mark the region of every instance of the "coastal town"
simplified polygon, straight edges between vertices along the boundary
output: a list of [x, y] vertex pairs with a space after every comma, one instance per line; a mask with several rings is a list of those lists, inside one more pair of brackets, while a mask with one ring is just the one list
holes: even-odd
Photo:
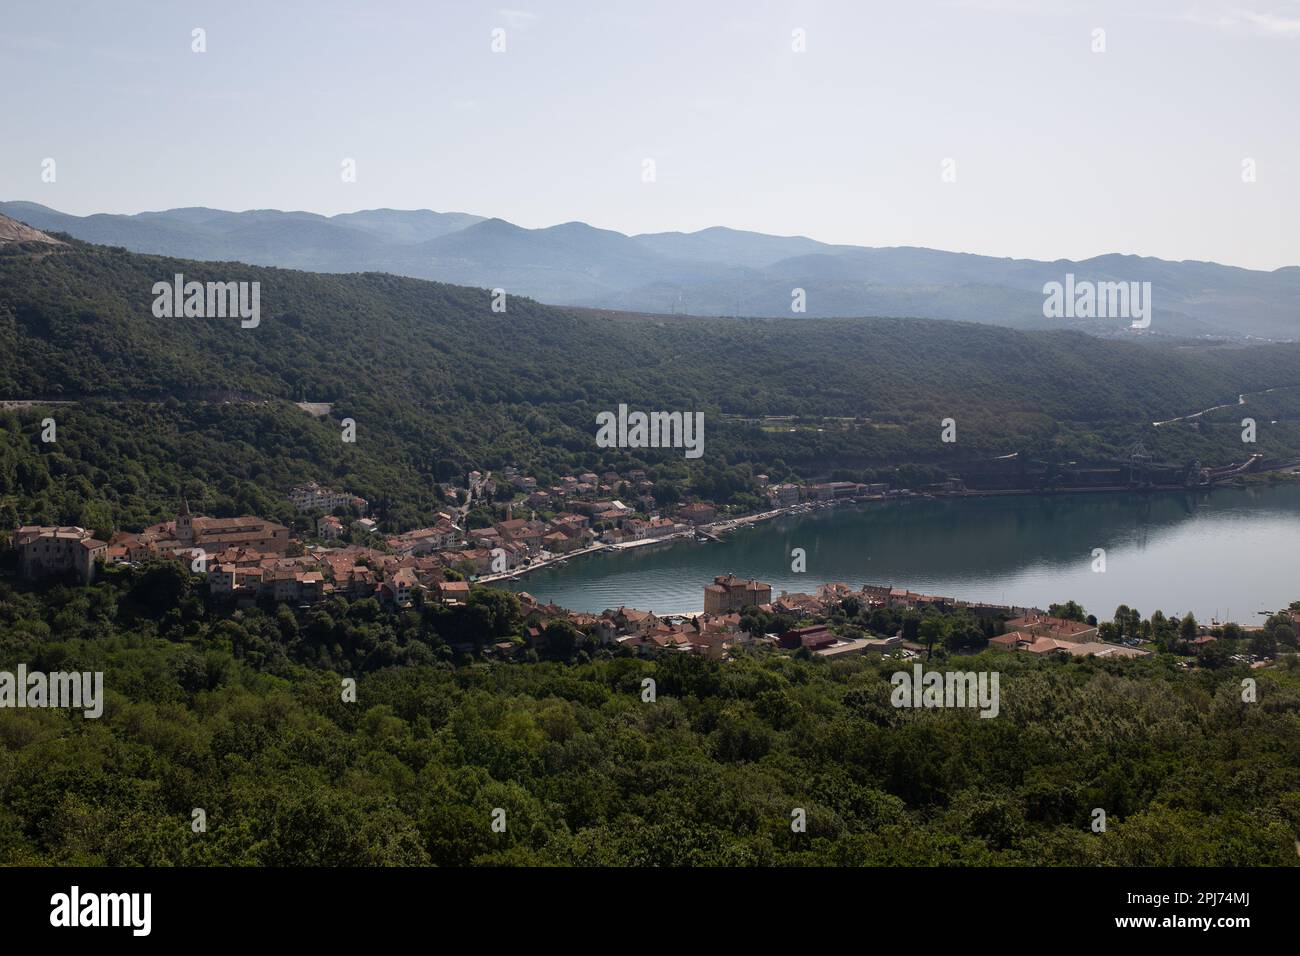
[[[1286, 935], [1300, 853], [1300, 336], [1300, 140], [1285, 91], [1300, 82], [1300, 0], [713, 3], [188, 3], [11, 0], [2, 7], [6, 87], [0, 205], [0, 871], [9, 941], [218, 943], [266, 936], [337, 949], [478, 918], [496, 904], [532, 943], [573, 938], [602, 917], [631, 939], [622, 903], [559, 920], [556, 885], [591, 875], [639, 901], [696, 877], [757, 900], [820, 876], [845, 897], [906, 888], [902, 907], [984, 905], [987, 918], [891, 918], [894, 935], [923, 950], [1020, 941], [1207, 938], [1226, 949]], [[744, 913], [726, 921], [768, 937], [773, 919]]]
[[[256, 516], [220, 518], [192, 515], [187, 500], [180, 500], [176, 517], [136, 532], [117, 531], [104, 541], [81, 527], [24, 525], [14, 531], [10, 544], [18, 550], [20, 576], [29, 579], [70, 573], [83, 583], [93, 581], [97, 564], [137, 564], [152, 558], [176, 556], [191, 561], [196, 572], [207, 575], [214, 595], [249, 605], [265, 593], [284, 603], [311, 604], [338, 592], [352, 598], [375, 595], [403, 607], [420, 599], [422, 594], [456, 600], [467, 581], [486, 585], [584, 554], [635, 547], [687, 536], [711, 538], [740, 526], [798, 510], [831, 504], [912, 495], [910, 490], [842, 481], [805, 484], [770, 483], [764, 474], [754, 480], [771, 507], [759, 513], [719, 517], [718, 505], [691, 500], [670, 511], [658, 507], [652, 482], [643, 470], [565, 476], [548, 488], [511, 467], [500, 478], [473, 470], [463, 487], [447, 484], [440, 488], [447, 505], [428, 526], [385, 534], [364, 497], [310, 483], [288, 489], [285, 498], [303, 518], [296, 529]], [[474, 502], [493, 501], [496, 520], [471, 529], [465, 519]], [[943, 487], [958, 490], [955, 478]], [[623, 493], [631, 505], [614, 496]]]
[[[698, 501], [682, 504], [669, 514], [656, 510], [652, 482], [641, 472], [578, 475], [541, 490], [535, 479], [508, 468], [501, 479], [511, 490], [503, 494], [493, 475], [472, 471], [464, 488], [444, 488], [447, 505], [429, 526], [383, 535], [364, 497], [310, 483], [290, 488], [285, 499], [301, 514], [300, 531], [254, 516], [219, 518], [195, 515], [182, 497], [174, 519], [100, 540], [83, 527], [21, 526], [11, 535], [20, 577], [32, 581], [54, 577], [90, 584], [105, 567], [141, 565], [159, 559], [179, 560], [206, 580], [208, 598], [217, 608], [233, 609], [282, 604], [305, 609], [339, 595], [351, 601], [371, 599], [396, 610], [467, 605], [474, 589], [584, 554], [620, 550], [685, 536], [713, 539], [732, 528], [792, 511], [832, 504], [915, 494], [909, 490], [850, 482], [772, 484], [758, 475], [771, 509], [754, 514], [719, 518], [716, 506]], [[726, 574], [702, 585], [702, 612], [672, 614], [622, 606], [597, 614], [577, 612], [518, 591], [524, 647], [545, 651], [549, 623], [561, 620], [596, 643], [646, 654], [668, 649], [722, 660], [742, 648], [762, 645], [829, 658], [873, 651], [907, 658], [932, 652], [914, 625], [925, 615], [960, 615], [983, 632], [975, 646], [1039, 656], [1150, 657], [1151, 642], [1107, 631], [1110, 623], [1063, 617], [1040, 608], [981, 603], [919, 593], [897, 585], [825, 583], [808, 593], [772, 593], [771, 585]], [[500, 520], [470, 530], [464, 519], [473, 497], [502, 499]], [[1185, 635], [1184, 651], [1191, 658], [1216, 639], [1218, 621]], [[870, 633], [843, 620], [846, 606], [863, 618], [879, 611]], [[634, 491], [634, 507], [608, 495], [617, 489]], [[500, 641], [492, 651], [510, 657], [521, 645]], [[1293, 605], [1287, 614], [1292, 628], [1300, 628], [1300, 606]], [[954, 481], [924, 493], [962, 493]], [[1264, 667], [1267, 660], [1240, 654], [1238, 662]], [[1244, 635], [1261, 628], [1231, 625]]]

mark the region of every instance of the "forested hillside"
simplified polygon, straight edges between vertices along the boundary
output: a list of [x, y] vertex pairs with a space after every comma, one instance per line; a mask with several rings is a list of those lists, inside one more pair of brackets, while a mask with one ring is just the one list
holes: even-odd
[[[164, 397], [220, 388], [268, 397], [338, 401], [382, 393], [428, 406], [455, 399], [495, 403], [627, 402], [689, 405], [730, 413], [901, 416], [912, 410], [979, 406], [992, 412], [1040, 411], [1066, 421], [1096, 421], [1170, 417], [1223, 397], [1225, 387], [1266, 387], [1289, 375], [1300, 381], [1299, 349], [1159, 351], [1066, 333], [1023, 334], [975, 325], [907, 319], [809, 321], [792, 325], [771, 320], [642, 318], [550, 308], [511, 295], [505, 313], [492, 312], [489, 291], [374, 274], [336, 276], [227, 264], [186, 262], [77, 243], [69, 250], [32, 257], [12, 248], [3, 260], [4, 358], [0, 387], [17, 394]], [[152, 285], [177, 273], [196, 281], [260, 281], [263, 324], [242, 330], [237, 321], [161, 319], [151, 315]]]
[[[471, 286], [504, 287], [547, 303], [695, 315], [759, 315], [796, 322], [812, 316], [908, 315], [1025, 328], [1070, 328], [1093, 335], [1122, 336], [1130, 320], [1121, 316], [1063, 321], [1043, 316], [1043, 286], [1070, 273], [1088, 281], [1151, 283], [1154, 336], [1261, 337], [1293, 343], [1300, 334], [1300, 267], [1254, 270], [1207, 262], [1112, 254], [1077, 261], [1016, 259], [911, 247], [872, 248], [713, 227], [690, 233], [625, 234], [575, 221], [531, 230], [504, 220], [457, 213], [379, 209], [329, 217], [298, 211], [186, 208], [127, 215], [71, 216], [31, 202], [0, 202], [0, 211], [43, 229], [63, 231], [85, 241], [190, 259], [225, 260], [330, 273], [376, 271]], [[806, 313], [791, 313], [791, 289], [806, 290]]]
[[[1076, 333], [1022, 333], [983, 325], [891, 318], [852, 320], [677, 319], [551, 308], [507, 293], [506, 312], [493, 312], [491, 292], [377, 274], [327, 275], [144, 256], [72, 241], [68, 247], [12, 245], [0, 252], [0, 400], [74, 401], [7, 412], [0, 438], [0, 502], [41, 520], [128, 525], [168, 512], [183, 486], [212, 514], [252, 510], [270, 515], [286, 483], [309, 478], [340, 480], [410, 521], [435, 509], [431, 486], [475, 468], [528, 467], [544, 478], [583, 468], [642, 466], [681, 483], [683, 493], [739, 483], [751, 473], [819, 475], [838, 469], [890, 469], [911, 463], [942, 471], [968, 461], [1011, 453], [1092, 459], [1120, 455], [1139, 438], [1158, 460], [1228, 462], [1244, 458], [1239, 426], [1228, 420], [1152, 429], [1149, 424], [1233, 400], [1239, 392], [1300, 383], [1300, 346], [1179, 348], [1105, 342]], [[706, 414], [705, 456], [688, 464], [678, 452], [600, 450], [594, 445], [595, 414], [621, 404], [648, 410], [699, 410]], [[261, 323], [246, 329], [234, 318], [156, 318], [151, 288], [178, 273], [197, 281], [257, 281], [261, 289]], [[1300, 428], [1286, 418], [1261, 428], [1256, 452], [1279, 455], [1300, 448]], [[315, 421], [291, 401], [333, 402], [331, 416]], [[39, 422], [50, 413], [60, 425], [58, 443], [38, 442]], [[810, 418], [794, 430], [751, 421], [757, 416]], [[342, 444], [338, 423], [349, 416], [357, 423], [357, 444]], [[940, 442], [940, 420], [957, 419], [957, 442]], [[83, 507], [101, 514], [97, 521], [77, 520]]]
[[[303, 615], [250, 611], [231, 618], [208, 617], [193, 581], [177, 566], [115, 572], [93, 587], [19, 594], [0, 582], [0, 667], [104, 671], [107, 703], [99, 720], [60, 710], [10, 710], [0, 722], [0, 861], [6, 864], [159, 865], [603, 864], [608, 865], [1293, 865], [1300, 824], [1297, 673], [1288, 665], [1257, 673], [1258, 703], [1241, 702], [1242, 667], [1184, 672], [1170, 659], [1051, 662], [995, 652], [962, 659], [962, 667], [1001, 671], [1001, 710], [996, 720], [962, 709], [914, 710], [891, 707], [889, 675], [899, 662], [744, 656], [724, 664], [675, 653], [657, 661], [578, 654], [578, 663], [450, 663], [456, 615], [434, 607], [396, 615], [369, 601], [334, 600]], [[480, 639], [512, 626], [508, 595], [469, 612]], [[356, 703], [342, 701], [342, 677], [358, 677]], [[205, 811], [207, 832], [192, 832], [194, 808]], [[794, 810], [806, 811], [806, 833], [791, 830]], [[653, 703], [641, 697], [646, 676], [658, 684]], [[1106, 811], [1106, 832], [1092, 832], [1097, 808]], [[497, 809], [504, 810], [505, 833], [491, 829]]]

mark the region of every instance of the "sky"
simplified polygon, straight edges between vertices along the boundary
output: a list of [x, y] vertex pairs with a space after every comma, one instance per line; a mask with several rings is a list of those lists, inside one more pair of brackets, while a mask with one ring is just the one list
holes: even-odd
[[[5, 0], [0, 25], [0, 199], [35, 201], [71, 214], [129, 213], [183, 206], [297, 209], [329, 214], [378, 207], [456, 211], [500, 217], [530, 228], [577, 220], [631, 234], [722, 226], [869, 246], [911, 245], [999, 256], [1076, 259], [1117, 252], [1271, 269], [1300, 263], [1300, 2], [1189, 0], [949, 0], [810, 2], [758, 0], [507, 0], [494, 3], [363, 0], [73, 3], [56, 0]], [[205, 52], [195, 52], [194, 30], [202, 29]]]

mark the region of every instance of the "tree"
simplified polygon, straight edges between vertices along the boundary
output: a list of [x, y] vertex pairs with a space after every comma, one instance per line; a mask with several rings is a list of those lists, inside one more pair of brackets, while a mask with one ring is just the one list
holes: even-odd
[[729, 706], [719, 715], [717, 726], [713, 734], [714, 753], [719, 760], [726, 762], [754, 761], [761, 759], [771, 747], [772, 733], [769, 727], [747, 707]]
[[1250, 653], [1260, 658], [1272, 658], [1276, 656], [1278, 644], [1277, 640], [1273, 633], [1262, 629], [1252, 637], [1250, 644]]
[[472, 591], [468, 602], [471, 607], [481, 607], [487, 612], [489, 633], [486, 637], [499, 638], [517, 634], [521, 626], [521, 609], [518, 597], [512, 592], [494, 588], [477, 588]]
[[156, 560], [135, 571], [129, 599], [135, 605], [156, 614], [179, 605], [182, 597], [188, 594], [191, 586], [191, 577], [178, 560]]
[[1294, 648], [1297, 646], [1297, 634], [1294, 626], [1288, 623], [1283, 623], [1272, 629], [1270, 632], [1278, 644], [1284, 645]]
[[1063, 604], [1051, 604], [1049, 607], [1049, 615], [1067, 620], [1083, 622], [1085, 618], [1085, 614], [1084, 610], [1078, 603], [1073, 600], [1069, 600]]
[[931, 656], [934, 644], [945, 642], [951, 630], [951, 626], [948, 621], [935, 615], [928, 615], [919, 623], [919, 635], [921, 642], [925, 644], [927, 649], [927, 659]]
[[544, 647], [540, 655], [546, 660], [569, 660], [573, 655], [580, 642], [584, 640], [584, 635], [569, 620], [557, 618], [549, 622], [543, 630]]
[[1126, 637], [1133, 638], [1138, 638], [1141, 621], [1141, 615], [1136, 609], [1132, 609], [1126, 604], [1121, 604], [1114, 613], [1113, 622], [1117, 630], [1117, 637], [1122, 638]]
[[1223, 639], [1217, 639], [1201, 646], [1199, 654], [1200, 665], [1210, 669], [1218, 669], [1227, 665], [1232, 654], [1232, 650]]
[[948, 632], [945, 638], [945, 647], [952, 652], [970, 648], [981, 648], [988, 645], [988, 637], [981, 626], [967, 615], [953, 616], [946, 621]]

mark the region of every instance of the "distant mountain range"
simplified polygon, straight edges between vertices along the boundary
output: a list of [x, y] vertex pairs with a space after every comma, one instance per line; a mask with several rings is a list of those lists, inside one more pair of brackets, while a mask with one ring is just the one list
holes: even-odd
[[[575, 221], [537, 230], [471, 214], [379, 209], [331, 216], [272, 210], [234, 212], [198, 207], [125, 215], [72, 216], [33, 202], [2, 202], [0, 212], [37, 228], [134, 251], [201, 260], [230, 261], [331, 273], [377, 271], [471, 286], [500, 288], [548, 303], [659, 313], [809, 317], [910, 316], [982, 322], [1024, 329], [1072, 328], [1105, 336], [1131, 335], [1128, 319], [1054, 319], [1043, 317], [1044, 284], [1066, 280], [1152, 283], [1153, 318], [1146, 334], [1300, 341], [1300, 266], [1265, 272], [1210, 263], [1113, 254], [1080, 261], [1007, 259], [911, 247], [868, 248], [715, 227], [692, 233], [670, 232], [630, 236]], [[792, 291], [804, 289], [806, 312], [792, 312]]]

